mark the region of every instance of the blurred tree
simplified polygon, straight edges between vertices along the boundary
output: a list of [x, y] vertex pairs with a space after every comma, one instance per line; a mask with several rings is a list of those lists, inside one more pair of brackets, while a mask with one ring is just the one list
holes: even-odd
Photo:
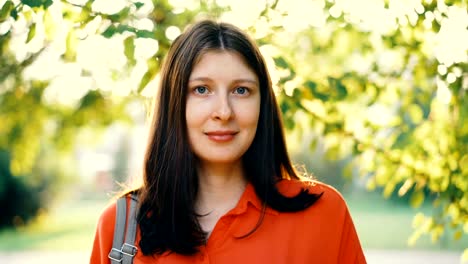
[[[13, 174], [18, 175], [31, 169], [39, 144], [38, 137], [47, 133], [58, 148], [70, 143], [76, 128], [86, 125], [105, 125], [123, 116], [122, 106], [130, 96], [151, 95], [161, 61], [171, 43], [189, 22], [206, 17], [232, 22], [249, 31], [259, 44], [270, 68], [287, 130], [300, 135], [315, 135], [308, 143], [313, 150], [318, 140], [323, 141], [327, 159], [349, 159], [345, 172], [358, 170], [369, 190], [382, 188], [385, 198], [395, 193], [402, 197], [408, 196], [410, 205], [416, 208], [422, 204], [428, 192], [436, 197], [433, 203], [435, 213], [430, 216], [419, 214], [414, 217], [415, 232], [409, 242], [414, 243], [421, 234], [429, 233], [436, 242], [448, 227], [455, 230], [455, 240], [468, 233], [468, 109], [467, 105], [468, 73], [468, 19], [466, 3], [462, 0], [442, 1], [376, 1], [366, 0], [352, 1], [256, 1], [252, 3], [243, 1], [119, 1], [110, 3], [104, 0], [90, 1], [18, 1], [6, 0], [0, 12], [0, 119], [0, 147], [8, 150], [13, 158], [10, 165]], [[46, 67], [43, 61], [56, 61]], [[60, 78], [68, 73], [67, 82]]]
[[[8, 203], [11, 191], [16, 190], [27, 197], [37, 192], [37, 183], [43, 183], [40, 192], [56, 193], [54, 184], [47, 184], [51, 177], [59, 184], [61, 175], [49, 167], [36, 166], [40, 159], [39, 154], [43, 145], [54, 150], [47, 152], [60, 155], [71, 149], [80, 128], [87, 127], [98, 129], [104, 128], [117, 120], [132, 121], [124, 108], [134, 97], [141, 98], [142, 91], [158, 72], [160, 62], [180, 28], [192, 21], [200, 8], [213, 11], [207, 6], [175, 14], [167, 1], [157, 1], [154, 6], [150, 1], [107, 3], [103, 1], [22, 1], [8, 0], [0, 2], [0, 64], [0, 150], [5, 150], [8, 157], [1, 165], [1, 180], [0, 197], [2, 204]], [[47, 209], [49, 199], [25, 199], [24, 204], [15, 208], [15, 214], [1, 214], [3, 223], [12, 224], [11, 218], [19, 219], [25, 223], [42, 208]], [[53, 155], [46, 157], [53, 160], [61, 160]]]
[[[384, 2], [364, 1], [375, 13], [365, 13], [343, 1], [337, 1], [333, 3], [317, 1], [315, 8], [323, 8], [327, 15], [309, 20], [316, 28], [305, 27], [294, 34], [286, 30], [273, 30], [261, 40], [276, 48], [273, 58], [279, 75], [280, 101], [287, 128], [307, 132], [312, 128], [316, 138], [311, 141], [311, 148], [315, 148], [318, 138], [324, 141], [327, 158], [342, 159], [349, 156], [353, 157], [346, 170], [351, 173], [355, 166], [367, 182], [368, 190], [383, 189], [383, 196], [388, 197], [395, 193], [402, 197], [409, 195], [410, 206], [420, 207], [429, 192], [435, 198], [433, 202], [434, 212], [433, 216], [416, 215], [414, 219], [415, 232], [408, 242], [413, 245], [421, 234], [430, 234], [436, 242], [448, 228], [454, 229], [454, 240], [468, 233], [468, 156], [467, 95], [468, 84], [467, 65], [468, 18], [466, 3], [453, 0], [449, 7], [443, 1], [413, 1], [410, 6], [398, 1]], [[283, 14], [287, 23], [299, 10], [283, 6], [269, 10], [271, 17]], [[299, 27], [307, 22], [295, 21]], [[463, 39], [464, 44], [459, 44], [458, 38]]]
[[9, 226], [21, 226], [27, 223], [37, 215], [41, 207], [42, 200], [40, 196], [41, 188], [36, 186], [29, 186], [25, 183], [23, 178], [13, 176], [9, 170], [9, 159], [7, 151], [0, 151], [0, 205], [2, 208], [2, 217], [0, 217], [0, 229]]
[[114, 183], [118, 186], [121, 184], [125, 183], [129, 175], [129, 169], [130, 151], [130, 147], [129, 133], [124, 133], [119, 143], [116, 151], [114, 155], [114, 160], [115, 164], [113, 169], [112, 174], [114, 181]]

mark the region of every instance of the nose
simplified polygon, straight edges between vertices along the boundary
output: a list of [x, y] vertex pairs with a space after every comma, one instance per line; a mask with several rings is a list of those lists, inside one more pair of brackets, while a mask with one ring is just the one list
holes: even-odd
[[215, 119], [223, 121], [227, 121], [231, 119], [232, 118], [234, 113], [233, 112], [232, 106], [228, 95], [221, 95], [216, 99], [217, 101], [216, 108], [214, 109], [212, 117]]

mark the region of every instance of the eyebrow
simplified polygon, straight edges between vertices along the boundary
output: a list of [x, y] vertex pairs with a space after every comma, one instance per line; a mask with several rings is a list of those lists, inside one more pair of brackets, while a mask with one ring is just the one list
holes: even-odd
[[[233, 83], [246, 82], [253, 84], [258, 86], [259, 85], [257, 81], [251, 79], [241, 78], [239, 79], [235, 79], [233, 82]], [[195, 78], [189, 79], [189, 82], [196, 81], [202, 81], [209, 82], [213, 80], [207, 77], [197, 77]]]

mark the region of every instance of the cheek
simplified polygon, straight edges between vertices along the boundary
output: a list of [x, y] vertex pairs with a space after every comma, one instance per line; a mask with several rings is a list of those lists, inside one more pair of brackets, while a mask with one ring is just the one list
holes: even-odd
[[203, 121], [207, 111], [203, 104], [198, 104], [192, 100], [188, 100], [186, 106], [186, 110], [185, 114], [187, 126], [188, 128], [193, 127], [199, 126]]
[[258, 122], [260, 108], [257, 103], [251, 103], [253, 104], [243, 106], [239, 108], [238, 115], [238, 121], [242, 126], [249, 127], [255, 130]]

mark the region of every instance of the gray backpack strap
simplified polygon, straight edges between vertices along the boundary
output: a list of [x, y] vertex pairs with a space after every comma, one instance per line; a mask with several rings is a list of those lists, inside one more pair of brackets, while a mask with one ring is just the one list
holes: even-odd
[[122, 260], [122, 254], [121, 249], [123, 242], [125, 233], [126, 217], [126, 197], [122, 197], [117, 200], [116, 209], [116, 219], [114, 231], [113, 242], [112, 248], [108, 256], [112, 264], [119, 264]]
[[[126, 229], [126, 220], [127, 216], [126, 212], [127, 206], [126, 197], [122, 197], [117, 200], [116, 211], [116, 219], [114, 233], [113, 243], [112, 248], [108, 256], [112, 264], [117, 264], [121, 263], [126, 264], [130, 264], [133, 262], [133, 258], [137, 251], [137, 249], [134, 245], [135, 241], [136, 229], [137, 225], [136, 216], [137, 200], [136, 195], [132, 194], [131, 197], [130, 202], [129, 221]], [[125, 237], [125, 243], [123, 242]]]
[[131, 194], [130, 208], [127, 228], [125, 242], [121, 249], [123, 256], [123, 264], [133, 264], [133, 259], [137, 251], [137, 247], [135, 245], [135, 240], [137, 225], [136, 216], [137, 218], [137, 198], [135, 194]]

